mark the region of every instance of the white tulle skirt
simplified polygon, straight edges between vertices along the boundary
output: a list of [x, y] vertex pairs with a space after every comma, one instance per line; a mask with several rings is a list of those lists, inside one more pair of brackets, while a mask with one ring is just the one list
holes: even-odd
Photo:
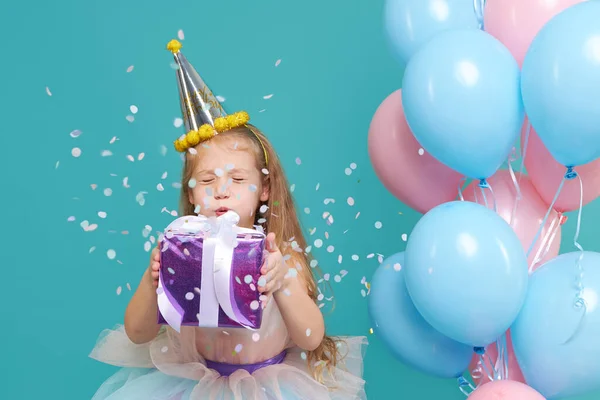
[[198, 400], [202, 399], [217, 400], [291, 400], [295, 399], [334, 400], [367, 399], [364, 388], [365, 382], [362, 378], [364, 353], [367, 343], [366, 337], [336, 337], [340, 354], [338, 365], [331, 370], [323, 369], [323, 384], [315, 380], [309, 371], [307, 360], [303, 359], [302, 350], [298, 348], [288, 348], [283, 362], [261, 368], [251, 373], [243, 369], [237, 370], [228, 376], [222, 376], [215, 370], [207, 367], [203, 358], [196, 352], [186, 351], [185, 335], [163, 333], [148, 344], [138, 345], [131, 342], [125, 333], [123, 326], [118, 325], [115, 329], [104, 331], [90, 355], [94, 359], [109, 364], [122, 367], [102, 384], [94, 395], [93, 400]]

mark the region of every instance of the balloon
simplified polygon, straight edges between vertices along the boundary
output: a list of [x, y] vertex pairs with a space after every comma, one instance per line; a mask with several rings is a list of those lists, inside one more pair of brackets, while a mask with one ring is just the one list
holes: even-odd
[[[559, 164], [550, 154], [533, 128], [530, 132], [525, 155], [525, 166], [533, 184], [543, 200], [547, 204], [551, 204], [559, 187], [561, 181], [566, 172], [565, 167]], [[583, 186], [583, 206], [600, 197], [600, 158], [589, 163], [579, 166], [575, 170], [581, 178]], [[565, 180], [558, 198], [554, 205], [554, 209], [560, 212], [567, 212], [579, 209], [581, 193], [579, 179]], [[522, 137], [522, 146], [525, 146], [525, 133]]]
[[[490, 381], [488, 376], [488, 372], [493, 374], [493, 366], [495, 365], [498, 358], [498, 352], [497, 345], [494, 343], [486, 347], [483, 357], [483, 361], [487, 367], [487, 371], [481, 364], [480, 357], [478, 354], [474, 354], [471, 362], [469, 366], [474, 381], [476, 385], [482, 385]], [[508, 375], [507, 379], [510, 380], [525, 383], [525, 380], [518, 364], [518, 361], [515, 356], [510, 335], [508, 331], [506, 339], [507, 344], [506, 348], [508, 359]]]
[[588, 1], [570, 7], [550, 20], [539, 32], [533, 41], [524, 59], [522, 70], [522, 94], [526, 112], [531, 123], [554, 159], [564, 166], [577, 166], [589, 163], [600, 155], [600, 114], [597, 107], [600, 102], [600, 16], [600, 1]]
[[487, 383], [478, 388], [468, 396], [468, 400], [545, 400], [545, 397], [531, 387], [519, 382], [508, 380], [499, 380]]
[[439, 204], [456, 199], [459, 183], [462, 178], [460, 174], [442, 164], [429, 154], [424, 152], [408, 127], [404, 115], [400, 89], [388, 96], [381, 104], [376, 111], [370, 126], [368, 138], [368, 149], [371, 162], [377, 175], [387, 189], [397, 198], [405, 204], [423, 214]]
[[484, 347], [493, 342], [510, 327], [520, 310], [527, 290], [528, 276], [527, 261], [521, 243], [511, 228], [498, 214], [476, 203], [465, 201], [454, 201], [435, 207], [419, 220], [409, 238], [406, 249], [406, 285], [414, 304], [427, 322], [443, 334], [459, 342], [473, 346]]
[[485, 5], [484, 22], [485, 30], [498, 39], [509, 49], [519, 64], [522, 65], [525, 55], [534, 37], [539, 31], [551, 18], [565, 9], [584, 0], [487, 0]]
[[499, 41], [483, 31], [462, 29], [440, 33], [423, 46], [411, 59], [406, 68], [402, 85], [402, 96], [407, 122], [419, 143], [436, 158], [446, 165], [471, 178], [481, 179], [490, 177], [506, 160], [520, 132], [524, 118], [520, 89], [520, 73], [518, 65], [510, 53]]
[[368, 309], [371, 320], [375, 328], [374, 332], [386, 345], [393, 355], [403, 363], [430, 375], [443, 378], [455, 378], [461, 376], [467, 367], [473, 351], [472, 347], [456, 342], [446, 337], [427, 324], [414, 306], [406, 288], [404, 274], [404, 251], [389, 257], [379, 266], [374, 275], [371, 284], [371, 291], [368, 297]]
[[587, 311], [582, 321], [583, 309], [574, 307], [577, 290], [575, 283], [578, 272], [576, 265], [581, 253], [577, 251], [560, 255], [542, 266], [531, 276], [529, 288], [524, 306], [511, 329], [514, 350], [526, 381], [543, 395], [550, 398], [561, 398], [581, 395], [600, 388], [600, 312], [598, 301], [600, 297], [600, 253], [585, 251], [581, 261], [584, 291], [582, 296], [587, 304]]
[[[477, 182], [473, 181], [464, 191], [465, 200], [476, 202], [484, 206], [487, 199], [487, 207], [494, 210], [494, 197], [496, 200], [497, 212], [506, 222], [510, 224], [520, 241], [525, 252], [527, 252], [538, 232], [540, 226], [548, 210], [548, 205], [542, 200], [532, 184], [528, 176], [516, 172], [515, 174], [521, 193], [521, 199], [517, 201], [517, 192], [509, 171], [505, 170], [500, 170], [487, 181], [493, 192], [493, 196], [488, 189], [484, 189], [485, 199]], [[528, 265], [536, 264], [533, 269], [559, 254], [561, 239], [561, 214], [552, 210], [528, 258]], [[515, 203], [516, 201], [516, 210], [513, 216]]]
[[446, 30], [458, 28], [479, 28], [479, 23], [474, 9], [472, 0], [386, 0], [384, 14], [384, 21], [386, 37], [394, 55], [401, 64], [405, 64], [418, 49], [431, 38], [437, 34]]

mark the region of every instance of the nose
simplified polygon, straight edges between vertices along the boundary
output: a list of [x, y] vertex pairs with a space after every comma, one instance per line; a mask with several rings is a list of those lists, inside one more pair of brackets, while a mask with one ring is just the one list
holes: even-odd
[[230, 197], [230, 193], [229, 186], [226, 182], [219, 182], [216, 187], [215, 190], [214, 198], [217, 200], [221, 200], [226, 199]]

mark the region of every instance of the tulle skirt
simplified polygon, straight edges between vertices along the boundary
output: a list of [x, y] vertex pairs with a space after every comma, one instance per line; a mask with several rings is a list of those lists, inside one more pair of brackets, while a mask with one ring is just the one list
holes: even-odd
[[302, 350], [296, 347], [290, 348], [274, 363], [250, 372], [244, 369], [238, 369], [228, 375], [221, 375], [217, 370], [207, 367], [206, 362], [197, 352], [193, 354], [185, 349], [190, 346], [176, 334], [163, 333], [148, 344], [136, 345], [129, 340], [122, 325], [112, 330], [105, 330], [89, 356], [107, 364], [123, 367], [101, 384], [92, 400], [291, 400], [295, 399], [332, 400], [366, 399], [364, 388], [365, 382], [362, 378], [364, 353], [367, 343], [366, 337], [337, 337], [339, 354], [338, 364], [331, 369], [323, 369], [322, 384], [313, 378]]

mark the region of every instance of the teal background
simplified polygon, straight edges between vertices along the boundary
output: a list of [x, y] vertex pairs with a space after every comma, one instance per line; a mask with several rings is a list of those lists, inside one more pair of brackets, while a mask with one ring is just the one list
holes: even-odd
[[[0, 28], [4, 42], [2, 64], [2, 173], [3, 283], [1, 317], [3, 399], [89, 399], [101, 382], [116, 370], [87, 358], [101, 330], [122, 322], [124, 309], [140, 277], [148, 262], [143, 231], [146, 224], [159, 231], [173, 218], [161, 208], [176, 209], [178, 192], [171, 183], [178, 182], [181, 162], [170, 143], [183, 132], [172, 123], [180, 115], [175, 75], [165, 44], [184, 30], [183, 51], [216, 94], [226, 97], [226, 110], [246, 109], [272, 140], [287, 170], [305, 226], [317, 229], [310, 241], [330, 235], [324, 247], [315, 251], [324, 270], [333, 276], [343, 268], [349, 272], [339, 284], [332, 281], [336, 304], [334, 312], [325, 314], [329, 334], [368, 335], [370, 342], [366, 357], [365, 374], [369, 399], [406, 398], [464, 399], [454, 381], [435, 380], [416, 372], [393, 359], [375, 335], [371, 335], [361, 278], [370, 278], [378, 264], [377, 254], [388, 255], [405, 249], [402, 233], [409, 233], [419, 216], [395, 199], [381, 185], [370, 166], [366, 145], [369, 122], [378, 104], [401, 84], [402, 68], [394, 62], [383, 38], [382, 1], [319, 1], [285, 2], [273, 0], [167, 1], [116, 0], [8, 2], [3, 6]], [[600, 250], [594, 239], [600, 209], [598, 203], [585, 207], [580, 244], [588, 250]], [[576, 220], [572, 217], [563, 229], [563, 251], [570, 250]], [[84, 220], [99, 224], [96, 231], [85, 233], [79, 224]], [[140, 107], [133, 123], [126, 121], [130, 104]], [[328, 227], [321, 215], [331, 211], [335, 222]], [[143, 161], [130, 162], [125, 156], [146, 153]], [[147, 192], [143, 207], [136, 202], [138, 192]], [[75, 145], [83, 150], [80, 158], [70, 156]], [[344, 171], [353, 162], [358, 166], [349, 177]], [[106, 250], [115, 249], [117, 258], [109, 261]], [[68, 134], [77, 128], [83, 132], [76, 140]], [[111, 150], [114, 156], [101, 158], [101, 150]], [[353, 208], [345, 202], [350, 195], [357, 201]], [[104, 188], [113, 188], [112, 197], [103, 196]], [[325, 198], [335, 198], [335, 204], [324, 205]], [[99, 210], [107, 213], [107, 219], [98, 218]], [[325, 251], [328, 244], [336, 247], [333, 253]], [[121, 185], [126, 175], [131, 188]], [[377, 220], [384, 224], [379, 230], [373, 226]], [[599, 398], [599, 392], [580, 399]], [[360, 256], [360, 261], [351, 261], [352, 253]], [[160, 182], [166, 190], [156, 190]], [[311, 214], [301, 212], [309, 206]]]

